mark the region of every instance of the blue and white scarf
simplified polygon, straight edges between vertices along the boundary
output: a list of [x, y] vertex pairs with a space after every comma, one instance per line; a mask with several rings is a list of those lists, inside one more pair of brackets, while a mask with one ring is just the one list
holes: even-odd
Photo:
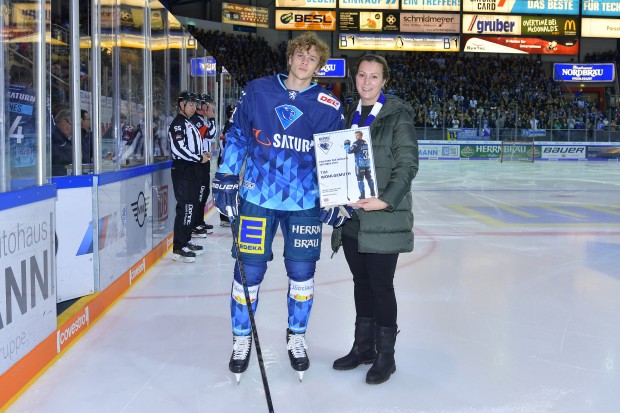
[[[373, 121], [381, 109], [386, 100], [385, 94], [381, 93], [373, 106], [370, 113], [366, 119], [363, 126], [370, 126]], [[357, 106], [356, 111], [353, 118], [351, 128], [355, 128], [359, 127], [359, 123], [361, 118], [361, 114], [362, 102], [360, 98]]]

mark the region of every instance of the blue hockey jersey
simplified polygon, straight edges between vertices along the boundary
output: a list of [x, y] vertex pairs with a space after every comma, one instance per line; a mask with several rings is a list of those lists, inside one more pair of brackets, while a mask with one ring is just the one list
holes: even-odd
[[361, 167], [370, 167], [370, 160], [368, 144], [365, 140], [361, 139], [353, 142], [350, 146], [345, 143], [345, 149], [347, 153], [351, 154], [355, 154], [355, 162], [356, 166]]
[[281, 74], [254, 80], [248, 84], [242, 94], [232, 119], [233, 125], [226, 135], [226, 149], [219, 173], [239, 175], [245, 160], [245, 169], [239, 196], [252, 203], [269, 209], [292, 211], [309, 209], [318, 206], [318, 186], [313, 134], [343, 129], [344, 125], [341, 103], [322, 87], [315, 83], [303, 91], [288, 90], [284, 83], [286, 76]]

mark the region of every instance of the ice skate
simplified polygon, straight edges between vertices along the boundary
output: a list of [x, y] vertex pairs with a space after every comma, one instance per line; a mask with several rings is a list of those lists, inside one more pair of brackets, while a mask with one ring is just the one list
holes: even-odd
[[196, 256], [197, 255], [186, 246], [184, 247], [179, 249], [175, 248], [173, 250], [172, 260], [177, 261], [188, 263], [192, 263], [195, 262]]
[[229, 370], [235, 374], [237, 384], [239, 384], [242, 375], [247, 369], [249, 362], [252, 344], [252, 339], [251, 335], [241, 336], [237, 335], [233, 335], [233, 351], [229, 363]]
[[307, 354], [307, 345], [305, 341], [305, 334], [303, 333], [296, 334], [287, 329], [287, 346], [289, 358], [292, 367], [297, 373], [299, 381], [302, 382], [305, 371], [309, 368], [310, 363]]
[[190, 241], [187, 246], [191, 251], [195, 253], [196, 256], [199, 256], [203, 254], [204, 252], [204, 248], [201, 246], [194, 243]]

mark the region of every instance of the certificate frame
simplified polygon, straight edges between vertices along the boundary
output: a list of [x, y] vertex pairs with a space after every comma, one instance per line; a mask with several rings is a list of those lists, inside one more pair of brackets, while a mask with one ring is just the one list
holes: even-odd
[[[318, 180], [320, 207], [325, 208], [353, 203], [365, 198], [375, 197], [377, 193], [376, 177], [371, 135], [369, 126], [313, 134]], [[345, 147], [345, 141], [349, 141], [348, 151]], [[360, 133], [362, 138], [357, 138]]]

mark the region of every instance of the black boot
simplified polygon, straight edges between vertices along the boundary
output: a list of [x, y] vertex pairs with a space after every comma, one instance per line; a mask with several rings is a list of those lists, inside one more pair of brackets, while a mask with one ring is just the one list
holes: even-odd
[[337, 370], [350, 370], [362, 364], [371, 364], [375, 359], [376, 354], [375, 347], [375, 323], [373, 318], [367, 318], [357, 317], [355, 325], [355, 340], [352, 348], [348, 355], [338, 359], [333, 364], [333, 368]]
[[366, 376], [366, 382], [369, 384], [379, 384], [387, 381], [390, 377], [390, 375], [396, 371], [395, 361], [394, 356], [395, 350], [394, 350], [397, 332], [398, 334], [397, 327], [384, 327], [377, 325], [376, 328], [376, 345], [377, 355], [373, 364]]

